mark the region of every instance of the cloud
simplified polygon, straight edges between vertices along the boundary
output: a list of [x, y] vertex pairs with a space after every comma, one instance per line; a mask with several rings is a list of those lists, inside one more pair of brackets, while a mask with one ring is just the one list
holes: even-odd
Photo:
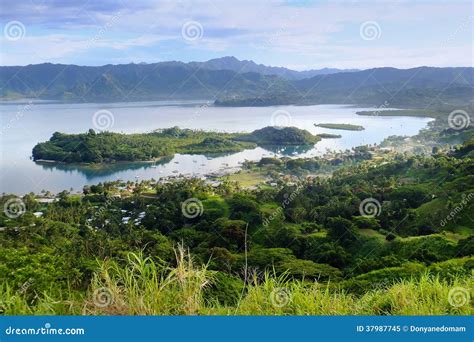
[[19, 60], [24, 62], [20, 64], [32, 64], [56, 61], [61, 63], [64, 57], [71, 63], [76, 63], [81, 64], [79, 56], [82, 53], [99, 49], [127, 50], [136, 47], [140, 47], [151, 46], [159, 42], [175, 38], [170, 36], [148, 35], [135, 38], [116, 40], [118, 39], [110, 39], [96, 38], [88, 39], [81, 36], [75, 36], [60, 34], [53, 34], [36, 37], [30, 37], [26, 36], [21, 39], [21, 45], [3, 38], [0, 39], [0, 45], [7, 47], [11, 46], [15, 46], [15, 54], [2, 54], [2, 65], [18, 65]]
[[[150, 62], [154, 55], [169, 55], [181, 60], [209, 59], [220, 53], [227, 55], [233, 54], [243, 59], [254, 59], [260, 63], [286, 66], [297, 65], [302, 68], [343, 66], [360, 68], [372, 65], [412, 66], [421, 65], [465, 65], [472, 55], [472, 21], [470, 1], [432, 2], [405, 1], [391, 2], [359, 1], [345, 1], [317, 2], [304, 0], [271, 1], [245, 0], [236, 2], [230, 1], [125, 1], [62, 1], [30, 0], [33, 3], [4, 0], [3, 11], [0, 15], [2, 24], [12, 20], [20, 20], [27, 29], [27, 34], [21, 42], [1, 42], [8, 47], [8, 55], [2, 54], [2, 64], [35, 62], [29, 55], [41, 54], [44, 60], [50, 59], [70, 63], [72, 58], [79, 61], [91, 59], [87, 56], [98, 49], [106, 50], [102, 64], [109, 63], [109, 59], [122, 59], [129, 55]], [[204, 29], [202, 40], [190, 44], [181, 37], [181, 28], [187, 21], [198, 21]], [[361, 40], [359, 26], [366, 21], [375, 21], [381, 28], [380, 37], [372, 41]]]

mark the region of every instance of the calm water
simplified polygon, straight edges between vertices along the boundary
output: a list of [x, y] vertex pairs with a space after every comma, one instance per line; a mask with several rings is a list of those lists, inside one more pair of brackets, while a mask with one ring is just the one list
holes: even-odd
[[[0, 144], [0, 192], [23, 194], [31, 191], [38, 192], [44, 189], [56, 192], [67, 189], [81, 190], [84, 185], [119, 179], [128, 180], [158, 178], [171, 175], [184, 174], [199, 176], [238, 167], [240, 163], [246, 160], [258, 160], [263, 156], [275, 155], [306, 156], [322, 155], [327, 149], [343, 150], [360, 145], [378, 143], [390, 135], [414, 135], [428, 123], [429, 118], [401, 117], [367, 117], [355, 115], [356, 111], [371, 109], [337, 105], [226, 108], [207, 106], [205, 102], [196, 101], [192, 102], [156, 102], [93, 104], [33, 103], [0, 103]], [[48, 140], [54, 131], [73, 133], [84, 132], [90, 128], [97, 128], [93, 120], [94, 113], [100, 110], [106, 110], [113, 114], [113, 119], [105, 122], [111, 131], [131, 133], [136, 132], [147, 132], [154, 129], [175, 126], [198, 129], [233, 132], [250, 131], [267, 126], [278, 124], [285, 124], [305, 129], [313, 133], [333, 133], [342, 135], [341, 139], [324, 139], [312, 148], [292, 148], [284, 150], [275, 149], [271, 151], [260, 148], [248, 150], [233, 154], [208, 156], [200, 155], [178, 155], [154, 164], [146, 163], [134, 163], [111, 165], [98, 169], [66, 165], [38, 164], [30, 160], [32, 147], [38, 142]], [[365, 131], [354, 131], [332, 130], [314, 127], [314, 123], [348, 123], [365, 126]]]

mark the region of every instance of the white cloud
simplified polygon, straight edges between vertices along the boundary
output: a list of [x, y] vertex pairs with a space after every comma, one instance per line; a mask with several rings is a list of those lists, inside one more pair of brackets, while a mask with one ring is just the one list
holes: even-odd
[[[228, 54], [239, 54], [240, 58], [254, 58], [261, 63], [288, 66], [293, 65], [301, 69], [327, 67], [363, 68], [386, 65], [405, 67], [420, 65], [470, 65], [472, 60], [472, 28], [471, 3], [467, 1], [450, 1], [414, 2], [410, 1], [384, 2], [365, 1], [316, 3], [310, 6], [286, 6], [280, 1], [213, 1], [203, 0], [199, 1], [121, 2], [114, 2], [108, 11], [98, 7], [108, 7], [108, 1], [83, 7], [70, 5], [52, 7], [42, 2], [33, 12], [24, 6], [14, 7], [15, 12], [4, 14], [2, 18], [23, 20], [29, 34], [21, 41], [23, 45], [0, 41], [9, 53], [2, 53], [2, 64], [21, 64], [42, 62], [34, 59], [38, 54], [42, 60], [55, 60], [72, 63], [98, 48], [111, 50], [104, 57], [104, 65], [109, 59], [124, 58], [123, 53], [146, 61], [150, 56], [150, 52], [139, 48], [152, 48], [179, 59], [193, 59], [193, 52], [201, 59], [217, 53]], [[204, 29], [204, 37], [195, 44], [187, 44], [181, 37], [181, 27], [188, 19], [200, 22]], [[381, 27], [381, 39], [368, 42], [359, 38], [359, 25], [365, 21], [376, 21]], [[173, 43], [173, 49], [163, 51], [161, 43]]]

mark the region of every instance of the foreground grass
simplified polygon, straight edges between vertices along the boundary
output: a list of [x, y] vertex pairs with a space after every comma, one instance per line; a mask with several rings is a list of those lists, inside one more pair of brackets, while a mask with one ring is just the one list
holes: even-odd
[[255, 275], [250, 276], [237, 304], [233, 306], [223, 306], [216, 300], [206, 298], [204, 290], [214, 282], [213, 272], [207, 269], [206, 265], [198, 266], [184, 249], [180, 248], [176, 252], [176, 266], [170, 267], [132, 253], [128, 255], [125, 267], [110, 261], [102, 262], [99, 271], [94, 275], [89, 291], [85, 294], [75, 292], [59, 293], [51, 289], [50, 293], [37, 294], [33, 297], [14, 291], [5, 284], [0, 286], [0, 313], [7, 315], [68, 315], [72, 314], [87, 315], [445, 315], [472, 315], [474, 311], [472, 296], [472, 278], [457, 278], [451, 283], [442, 280], [437, 276], [426, 274], [419, 279], [403, 280], [389, 286], [369, 291], [359, 296], [335, 289], [331, 284], [321, 284], [314, 282], [295, 281], [285, 276], [277, 276], [267, 273], [260, 277]]

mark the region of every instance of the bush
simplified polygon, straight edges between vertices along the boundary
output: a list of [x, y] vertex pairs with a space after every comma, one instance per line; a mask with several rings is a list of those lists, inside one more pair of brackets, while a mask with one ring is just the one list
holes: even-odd
[[330, 218], [328, 221], [327, 227], [329, 230], [329, 236], [333, 241], [337, 241], [339, 243], [344, 247], [347, 247], [353, 244], [359, 237], [359, 233], [356, 228], [354, 224], [350, 221], [346, 219], [339, 217], [334, 218]]
[[398, 267], [390, 267], [365, 273], [355, 277], [342, 283], [343, 288], [358, 294], [362, 294], [368, 290], [366, 289], [371, 289], [383, 287], [387, 287], [394, 283], [403, 279], [410, 279], [419, 277], [425, 269], [424, 265], [417, 263], [408, 263]]
[[228, 220], [224, 218], [216, 220], [212, 226], [211, 236], [209, 238], [209, 242], [211, 246], [215, 246], [224, 247], [232, 251], [243, 251], [245, 247], [245, 241], [246, 239], [245, 232], [247, 224], [246, 222], [239, 220]]
[[234, 220], [241, 220], [247, 222], [252, 225], [256, 225], [261, 224], [261, 217], [258, 205], [256, 201], [251, 197], [246, 195], [240, 194], [236, 194], [231, 198], [227, 201], [230, 207], [230, 218]]
[[464, 256], [474, 255], [474, 236], [467, 237], [469, 238], [459, 240], [458, 242], [457, 249], [457, 255]]
[[380, 224], [375, 217], [370, 217], [360, 216], [356, 216], [352, 218], [352, 222], [360, 229], [367, 229], [378, 230], [381, 228]]
[[242, 293], [244, 285], [243, 281], [239, 278], [232, 276], [227, 273], [221, 272], [215, 272], [213, 275], [213, 279], [211, 285], [205, 288], [204, 293], [204, 299], [212, 304], [212, 303], [217, 301], [218, 305], [231, 306], [235, 306], [238, 302]]
[[405, 203], [407, 207], [411, 208], [415, 208], [419, 207], [423, 203], [428, 201], [428, 190], [422, 186], [416, 185], [406, 185], [395, 190], [391, 193], [390, 198], [391, 200], [400, 201]]
[[0, 249], [0, 283], [7, 284], [14, 289], [26, 293], [31, 300], [38, 293], [49, 290], [53, 287], [59, 290], [68, 288], [68, 281], [75, 281], [79, 276], [78, 270], [71, 268], [63, 257], [50, 254], [45, 252], [41, 253], [33, 253], [25, 247], [20, 249], [6, 248]]
[[[256, 268], [262, 271], [267, 269], [271, 269], [276, 266], [288, 261], [295, 259], [295, 257], [290, 249], [284, 248], [258, 248], [250, 251], [247, 258], [248, 262], [248, 266], [252, 268]], [[240, 261], [242, 268], [244, 265], [244, 260], [243, 256], [240, 256]]]
[[226, 248], [218, 247], [214, 247], [207, 251], [209, 252], [206, 255], [206, 259], [209, 260], [209, 268], [214, 270], [225, 271], [230, 272], [232, 269], [236, 261], [236, 257], [228, 250]]
[[308, 259], [313, 261], [317, 263], [324, 263], [338, 268], [342, 268], [346, 266], [349, 262], [351, 257], [345, 249], [338, 245], [332, 242], [327, 242], [327, 239], [319, 237], [309, 237], [304, 239], [304, 259]]
[[308, 260], [294, 259], [296, 260], [291, 260], [282, 262], [278, 267], [279, 272], [282, 273], [286, 272], [291, 276], [295, 278], [303, 279], [314, 279], [320, 281], [336, 280], [336, 279], [340, 278], [342, 274], [340, 270], [334, 267], [324, 264], [318, 264]]
[[473, 274], [474, 266], [474, 257], [472, 256], [470, 257], [452, 259], [445, 261], [433, 264], [429, 266], [429, 270], [433, 273], [440, 275], [444, 279], [452, 280], [464, 276], [469, 276]]
[[456, 247], [455, 243], [439, 235], [428, 235], [430, 236], [418, 237], [414, 237], [402, 240], [396, 240], [391, 243], [390, 247], [394, 254], [398, 255], [399, 257], [429, 263], [446, 260], [451, 258], [455, 255]]

